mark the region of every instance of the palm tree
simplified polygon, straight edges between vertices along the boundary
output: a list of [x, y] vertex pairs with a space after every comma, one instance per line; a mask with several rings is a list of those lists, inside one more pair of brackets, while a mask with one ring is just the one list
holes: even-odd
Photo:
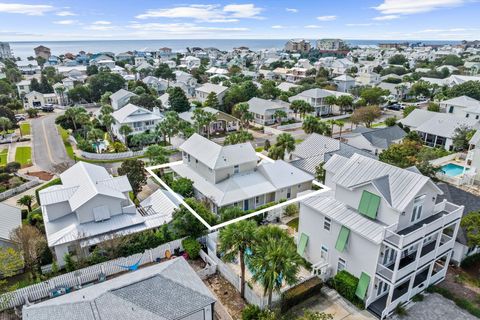
[[305, 132], [305, 133], [310, 134], [318, 131], [319, 120], [316, 117], [312, 116], [308, 115], [310, 116], [306, 116], [304, 120], [303, 119], [302, 127]]
[[16, 201], [18, 205], [26, 206], [28, 210], [28, 212], [31, 212], [32, 210], [32, 205], [34, 198], [32, 195], [25, 195]]
[[341, 120], [337, 120], [336, 123], [339, 128], [340, 128], [339, 136], [341, 139], [342, 130], [343, 126], [344, 128], [345, 122]]
[[337, 98], [333, 95], [329, 96], [328, 96], [324, 98], [324, 103], [330, 107], [331, 109], [331, 106], [335, 105], [337, 102]]
[[270, 151], [268, 155], [274, 159], [284, 159], [285, 152], [289, 153], [293, 152], [295, 149], [295, 141], [293, 137], [289, 134], [287, 133], [283, 133], [279, 135], [278, 134], [277, 141], [272, 149]]
[[151, 165], [163, 164], [164, 163], [168, 162], [168, 158], [169, 159], [167, 150], [161, 146], [157, 145], [150, 145], [146, 150], [144, 155], [148, 158]]
[[102, 139], [104, 136], [104, 132], [101, 130], [96, 128], [92, 128], [87, 134], [88, 139], [89, 139], [93, 140], [97, 150], [97, 153], [100, 153], [98, 141]]
[[240, 119], [241, 126], [241, 130], [245, 129], [246, 127], [248, 132], [249, 122], [254, 119], [253, 118], [253, 114], [249, 111], [249, 107], [248, 103], [237, 103], [233, 108], [232, 112], [234, 116]]
[[129, 125], [123, 124], [119, 129], [119, 133], [123, 135], [125, 143], [126, 143], [128, 135], [133, 132], [133, 130]]
[[73, 124], [75, 132], [77, 129], [77, 125], [83, 123], [88, 122], [89, 118], [88, 114], [87, 114], [85, 109], [81, 107], [76, 106], [74, 107], [68, 108], [65, 113], [65, 116], [71, 120]]
[[12, 124], [11, 120], [5, 117], [0, 117], [0, 126], [2, 129], [2, 135], [4, 139], [6, 134], [8, 129], [10, 128]]
[[108, 114], [102, 114], [101, 117], [101, 122], [102, 124], [106, 129], [108, 133], [112, 139], [113, 141], [113, 136], [111, 133], [111, 128], [115, 121], [114, 117], [110, 114], [106, 113]]
[[240, 283], [240, 289], [241, 297], [244, 298], [245, 282], [245, 252], [247, 249], [251, 249], [255, 240], [255, 233], [257, 226], [254, 220], [242, 220], [242, 221], [229, 225], [220, 231], [219, 238], [220, 246], [219, 250], [224, 254], [223, 259], [228, 262], [233, 261], [238, 254], [239, 256], [241, 272]]
[[268, 294], [268, 305], [270, 306], [272, 302], [272, 295], [274, 291], [280, 292], [283, 282], [289, 285], [295, 285], [298, 280], [297, 276], [299, 269], [303, 262], [301, 257], [298, 255], [296, 246], [292, 238], [283, 230], [276, 226], [268, 225], [269, 226], [260, 227], [256, 233], [256, 240], [252, 250], [253, 254], [250, 258], [250, 265], [253, 275], [252, 279], [256, 282], [260, 283], [264, 288], [264, 294]]
[[337, 125], [337, 121], [332, 119], [328, 120], [325, 122], [332, 127], [331, 128], [330, 136], [333, 136], [334, 126], [336, 123]]
[[286, 112], [283, 110], [279, 109], [274, 112], [273, 116], [276, 120], [277, 123], [281, 123], [281, 120], [287, 117], [288, 116]]

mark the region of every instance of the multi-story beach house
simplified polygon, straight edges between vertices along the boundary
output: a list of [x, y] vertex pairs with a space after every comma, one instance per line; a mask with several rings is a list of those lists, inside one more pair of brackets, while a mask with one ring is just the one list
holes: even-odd
[[332, 189], [323, 195], [309, 198], [301, 202], [298, 236], [298, 252], [312, 264], [313, 273], [325, 279], [332, 277], [340, 271], [345, 270], [359, 279], [355, 295], [363, 301], [368, 309], [383, 319], [394, 311], [397, 306], [408, 301], [431, 285], [442, 281], [445, 277], [452, 253], [464, 207], [444, 201], [437, 202], [437, 198], [444, 193], [428, 177], [422, 176], [416, 168], [403, 169], [366, 157], [356, 154], [349, 159], [335, 154], [324, 166], [326, 173], [326, 185]]
[[220, 208], [236, 206], [246, 210], [254, 209], [265, 204], [282, 200], [295, 198], [297, 194], [311, 189], [313, 176], [281, 160], [274, 161], [260, 160], [250, 143], [244, 143], [233, 145], [221, 146], [195, 133], [180, 146], [183, 163], [170, 168], [178, 175], [192, 180], [197, 199], [203, 199], [209, 202], [212, 210], [217, 213]]
[[112, 126], [112, 131], [118, 138], [124, 142], [126, 138], [122, 134], [120, 128], [124, 125], [130, 126], [132, 130], [131, 134], [136, 134], [143, 133], [149, 130], [154, 130], [157, 124], [161, 122], [165, 118], [160, 112], [158, 107], [153, 108], [153, 111], [137, 106], [130, 103], [118, 110], [112, 113], [112, 115], [116, 122]]

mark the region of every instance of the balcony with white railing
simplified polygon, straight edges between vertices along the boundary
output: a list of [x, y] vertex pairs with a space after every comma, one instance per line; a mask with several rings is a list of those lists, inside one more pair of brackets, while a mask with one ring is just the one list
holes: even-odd
[[461, 218], [464, 207], [455, 205], [444, 200], [445, 201], [439, 203], [434, 206], [433, 214], [415, 224], [401, 230], [396, 230], [398, 225], [393, 225], [385, 229], [385, 241], [401, 249], [421, 239], [430, 234], [447, 226], [453, 222]]

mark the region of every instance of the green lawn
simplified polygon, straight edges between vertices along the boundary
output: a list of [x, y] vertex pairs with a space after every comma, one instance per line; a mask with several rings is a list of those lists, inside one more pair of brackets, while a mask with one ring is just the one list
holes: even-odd
[[20, 127], [21, 135], [23, 136], [32, 134], [31, 133], [31, 127], [29, 123], [22, 123], [21, 125], [20, 123]]
[[296, 231], [298, 231], [299, 218], [297, 218], [299, 217], [295, 218], [291, 220], [287, 223], [288, 226], [292, 228]]
[[16, 148], [15, 159], [15, 161], [19, 163], [23, 166], [27, 166], [32, 164], [31, 155], [31, 147], [27, 146], [21, 146]]
[[8, 149], [2, 149], [4, 150], [0, 150], [0, 166], [5, 166], [7, 163]]

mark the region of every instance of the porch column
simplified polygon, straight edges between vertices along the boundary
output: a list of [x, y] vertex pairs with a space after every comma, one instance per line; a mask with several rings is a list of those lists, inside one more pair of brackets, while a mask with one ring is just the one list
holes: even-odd
[[389, 288], [389, 292], [387, 298], [386, 304], [386, 308], [387, 310], [389, 306], [392, 302], [393, 296], [393, 294], [395, 287], [393, 283], [391, 284], [390, 284]]
[[394, 267], [392, 279], [392, 283], [395, 283], [396, 281], [396, 277], [398, 270], [402, 254], [402, 250], [396, 249], [396, 255]]

